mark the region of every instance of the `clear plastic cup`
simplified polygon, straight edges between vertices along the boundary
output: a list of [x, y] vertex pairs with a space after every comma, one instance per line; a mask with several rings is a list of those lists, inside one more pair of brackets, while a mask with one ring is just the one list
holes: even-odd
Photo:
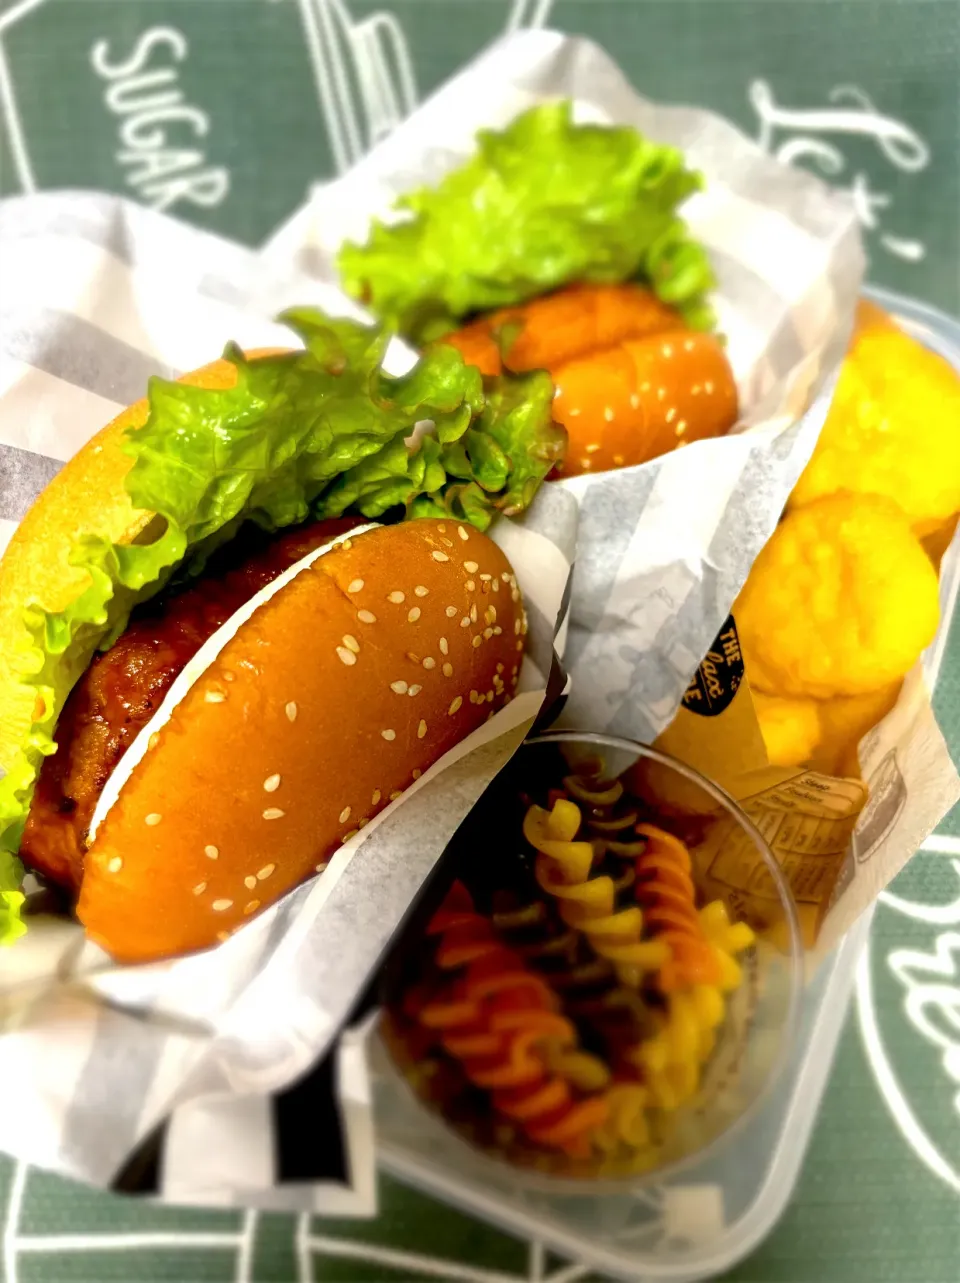
[[[744, 981], [726, 997], [725, 1015], [696, 1093], [676, 1109], [652, 1111], [652, 1141], [630, 1154], [573, 1163], [549, 1154], [532, 1163], [528, 1152], [505, 1154], [489, 1141], [489, 1129], [464, 1128], [462, 1117], [453, 1120], [459, 1132], [439, 1115], [429, 1079], [418, 1075], [414, 1058], [388, 1018], [375, 1062], [378, 1078], [378, 1126], [381, 1142], [413, 1149], [421, 1160], [448, 1170], [451, 1177], [511, 1198], [538, 1190], [576, 1199], [602, 1192], [662, 1179], [706, 1158], [715, 1146], [730, 1140], [758, 1112], [790, 1057], [798, 1024], [802, 986], [801, 945], [797, 918], [788, 885], [763, 838], [734, 800], [696, 771], [662, 753], [631, 741], [582, 732], [556, 731], [528, 740], [456, 836], [445, 883], [460, 875], [468, 885], [494, 844], [510, 843], [524, 807], [513, 802], [523, 790], [543, 796], [546, 786], [560, 786], [564, 776], [580, 773], [620, 781], [639, 804], [641, 818], [673, 832], [688, 844], [699, 900], [723, 900], [733, 920], [746, 921], [757, 933], [756, 943], [740, 957]], [[385, 1003], [394, 1004], [417, 970], [423, 914], [385, 980]], [[723, 874], [730, 858], [749, 859], [754, 871], [749, 896], [724, 886]], [[462, 1139], [465, 1129], [475, 1143]]]

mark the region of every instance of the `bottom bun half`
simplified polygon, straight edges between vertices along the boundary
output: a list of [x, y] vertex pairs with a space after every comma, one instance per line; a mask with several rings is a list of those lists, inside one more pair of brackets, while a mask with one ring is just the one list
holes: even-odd
[[239, 628], [228, 622], [203, 650], [208, 661], [170, 707], [165, 703], [129, 751], [134, 764], [99, 823], [86, 856], [78, 912], [91, 938], [122, 962], [150, 961], [215, 945], [326, 863], [333, 851], [393, 800], [425, 770], [512, 697], [520, 673], [525, 625], [519, 591], [507, 559], [489, 538], [454, 521], [420, 520], [366, 530], [301, 563], [277, 591], [268, 590]]

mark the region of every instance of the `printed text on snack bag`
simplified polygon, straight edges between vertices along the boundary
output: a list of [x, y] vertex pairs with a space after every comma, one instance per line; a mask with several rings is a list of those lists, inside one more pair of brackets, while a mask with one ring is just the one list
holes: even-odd
[[143, 33], [126, 58], [112, 50], [108, 40], [99, 40], [90, 51], [92, 69], [107, 82], [103, 98], [108, 109], [119, 118], [119, 148], [114, 157], [125, 170], [125, 181], [153, 208], [166, 211], [181, 202], [207, 207], [219, 206], [229, 191], [230, 177], [225, 167], [208, 165], [204, 151], [195, 145], [210, 133], [210, 116], [187, 101], [178, 85], [177, 64], [184, 61], [189, 47], [183, 34], [171, 27], [158, 25]]
[[[886, 160], [901, 173], [916, 173], [926, 169], [930, 160], [930, 150], [921, 136], [904, 123], [879, 111], [865, 92], [855, 86], [839, 86], [829, 93], [830, 108], [794, 109], [776, 102], [772, 88], [766, 81], [756, 80], [749, 87], [749, 99], [758, 116], [759, 131], [757, 140], [762, 148], [787, 165], [804, 160], [829, 181], [836, 182], [847, 171], [847, 159], [842, 150], [823, 136], [867, 137], [873, 140]], [[892, 198], [889, 194], [872, 190], [867, 175], [857, 171], [849, 188], [861, 224], [866, 231], [879, 231], [881, 212], [890, 208]], [[883, 232], [879, 237], [880, 244], [895, 257], [911, 262], [920, 262], [925, 256], [926, 248], [923, 242]], [[794, 135], [775, 143], [775, 136], [786, 131]]]

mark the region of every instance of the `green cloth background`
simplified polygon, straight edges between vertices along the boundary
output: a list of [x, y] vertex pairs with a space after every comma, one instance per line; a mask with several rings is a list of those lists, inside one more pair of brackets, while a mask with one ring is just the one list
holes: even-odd
[[[712, 106], [758, 138], [860, 192], [874, 281], [960, 313], [960, 3], [956, 0], [554, 0], [128, 0], [0, 0], [0, 193], [68, 186], [104, 188], [157, 203], [177, 194], [142, 179], [146, 163], [207, 173], [199, 189], [209, 206], [180, 195], [167, 211], [254, 244], [296, 208], [311, 183], [334, 172], [403, 107], [406, 60], [420, 99], [508, 26], [544, 24], [598, 39], [647, 96]], [[960, 1265], [960, 817], [943, 826], [957, 841], [919, 854], [892, 889], [902, 902], [880, 904], [870, 947], [875, 1017], [888, 1062], [915, 1125], [929, 1141], [905, 1138], [881, 1090], [852, 1011], [802, 1177], [785, 1217], [763, 1245], [727, 1277], [746, 1283], [957, 1283]], [[374, 1223], [312, 1223], [312, 1243], [301, 1250], [292, 1216], [189, 1212], [119, 1200], [31, 1171], [14, 1242], [0, 1256], [0, 1279], [15, 1283], [126, 1280], [376, 1280], [433, 1278], [574, 1280], [566, 1264], [395, 1184], [383, 1181], [381, 1214]], [[124, 90], [95, 69], [128, 64], [151, 31], [153, 43], [139, 70], [150, 77], [140, 94], [178, 95], [186, 113], [165, 139], [149, 140], [143, 121], [137, 136], [169, 154], [146, 161], [122, 140]], [[960, 747], [960, 637], [956, 635], [946, 655], [935, 704], [955, 755]], [[905, 949], [939, 960], [911, 1008], [889, 962]], [[766, 135], [756, 106], [763, 82], [781, 121]], [[14, 1166], [0, 1158], [0, 1219], [13, 1186]], [[3, 1084], [5, 1107], [15, 1107], [16, 1084]], [[926, 907], [907, 916], [902, 900]]]

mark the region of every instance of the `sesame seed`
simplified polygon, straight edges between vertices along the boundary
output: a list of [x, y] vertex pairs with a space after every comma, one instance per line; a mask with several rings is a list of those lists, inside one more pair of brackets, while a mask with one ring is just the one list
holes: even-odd
[[423, 688], [421, 685], [415, 683], [410, 686], [408, 694], [412, 697], [414, 697], [420, 693]]
[[430, 554], [434, 560], [440, 562], [448, 562], [449, 558], [447, 554], [439, 550], [435, 550]]
[[285, 813], [281, 808], [270, 807], [272, 808], [266, 808], [262, 813], [263, 818], [266, 820], [271, 820], [283, 818]]
[[453, 666], [449, 662], [445, 662], [442, 667], [442, 672], [445, 677], [449, 677], [453, 675]]
[[632, 393], [629, 399], [631, 408], [636, 409], [640, 406], [640, 399], [638, 393]]
[[451, 548], [454, 546], [453, 541], [447, 538], [441, 538], [441, 543], [443, 543], [445, 547]]
[[192, 891], [193, 895], [198, 896], [203, 894], [207, 887], [207, 882], [203, 881], [193, 887]]
[[226, 942], [230, 937], [230, 931], [218, 931], [216, 937], [219, 943]]
[[409, 622], [413, 623], [418, 621], [421, 615], [421, 611], [419, 607], [413, 607], [408, 613], [407, 618]]
[[471, 574], [477, 572], [479, 568], [477, 562], [470, 560], [466, 560], [463, 564], [466, 571]]
[[516, 618], [514, 625], [514, 631], [515, 635], [519, 635], [521, 627], [521, 622], [519, 618]]
[[396, 590], [387, 595], [387, 600], [394, 604], [402, 604], [405, 599], [405, 595], [402, 591]]
[[483, 573], [479, 577], [482, 582], [488, 582], [492, 580], [492, 575], [487, 573]]
[[478, 699], [478, 692], [472, 688], [469, 694], [469, 702], [473, 704], [477, 703]]
[[369, 823], [369, 817], [362, 817], [358, 822], [358, 826], [357, 831], [358, 831], [364, 827]]
[[161, 814], [155, 812], [146, 815], [145, 820], [145, 824], [152, 827], [157, 825], [161, 822], [162, 818]]
[[206, 703], [215, 704], [225, 702], [226, 694], [220, 691], [211, 689], [211, 690], [206, 691], [204, 698]]
[[677, 424], [675, 431], [677, 436], [682, 436], [685, 431], [687, 426], [686, 421], [680, 420]]
[[422, 667], [427, 670], [431, 670], [436, 666], [436, 662], [434, 658], [429, 655], [422, 660]]
[[322, 861], [315, 866], [315, 872], [319, 874], [326, 870], [329, 861]]
[[501, 626], [497, 625], [493, 629], [494, 636], [502, 635], [503, 630]]
[[339, 816], [339, 823], [344, 824], [349, 820], [351, 813], [351, 806], [346, 806], [341, 812]]
[[684, 344], [684, 350], [689, 351], [687, 352], [694, 350], [695, 345], [693, 339], [687, 339]]
[[414, 768], [412, 772], [412, 777], [414, 781], [418, 780], [422, 776], [422, 771], [418, 768]]
[[154, 749], [159, 741], [159, 732], [154, 732], [149, 736], [148, 743], [148, 749]]
[[499, 592], [500, 588], [500, 578], [494, 578], [492, 586], [495, 593]]
[[340, 545], [343, 550], [349, 550], [352, 546], [352, 539], [347, 538]]
[[613, 408], [608, 406], [609, 407], [605, 407], [603, 414], [604, 420], [611, 423], [614, 419], [614, 413]]
[[667, 423], [671, 423], [676, 416], [676, 409], [672, 407], [667, 412], [665, 417]]
[[223, 680], [227, 682], [231, 682], [235, 680], [235, 675], [232, 671], [226, 670], [222, 674]]
[[659, 387], [657, 391], [658, 400], [664, 400], [666, 395], [666, 389], [663, 387]]
[[206, 845], [204, 848], [204, 853], [206, 857], [212, 860], [215, 860], [219, 858], [219, 848], [214, 845]]
[[111, 858], [107, 864], [107, 868], [108, 872], [113, 873], [119, 872], [122, 867], [123, 862], [121, 857], [116, 856]]
[[670, 358], [673, 354], [673, 350], [672, 346], [668, 344], [664, 344], [662, 348], [662, 353], [665, 358]]
[[211, 907], [216, 912], [224, 912], [232, 907], [233, 903], [232, 899], [218, 899], [213, 901]]
[[356, 664], [356, 657], [354, 652], [341, 646], [336, 648], [337, 655], [346, 666], [352, 666]]
[[394, 801], [398, 799], [402, 796], [402, 791], [396, 790], [389, 794], [389, 801]]
[[624, 456], [619, 454], [613, 456], [613, 461], [615, 465], [620, 466], [624, 465]]
[[265, 880], [273, 873], [276, 867], [274, 863], [269, 863], [258, 871], [257, 876], [258, 880]]
[[445, 611], [446, 616], [451, 619], [455, 617], [458, 613], [458, 608], [455, 606], [448, 606]]
[[439, 649], [442, 655], [447, 655], [449, 652], [449, 647], [447, 639], [444, 637], [439, 638]]
[[484, 613], [485, 621], [492, 624], [496, 622], [497, 618], [497, 612], [495, 607], [492, 605], [487, 607]]
[[579, 408], [573, 408], [568, 411], [568, 417], [575, 417], [579, 416], [581, 412]]
[[279, 773], [271, 775], [264, 780], [263, 785], [264, 790], [268, 792], [274, 792], [279, 786], [281, 781], [281, 777]]
[[588, 457], [582, 457], [579, 462], [581, 467], [585, 470], [591, 469], [592, 465], [592, 460]]
[[397, 695], [403, 695], [407, 693], [408, 685], [404, 680], [398, 680], [390, 683], [390, 687]]
[[695, 396], [699, 395], [701, 391], [700, 385], [693, 385], [691, 389], [691, 395]]
[[360, 646], [356, 637], [350, 634], [345, 634], [342, 639], [345, 646], [356, 654], [360, 652]]
[[381, 800], [382, 795], [380, 789], [375, 789], [372, 796], [371, 805], [373, 806], [377, 806]]
[[502, 674], [504, 670], [504, 665], [502, 662], [498, 662], [495, 670], [497, 674]]
[[469, 615], [471, 622], [476, 623], [478, 618], [478, 609], [475, 601], [471, 606], [470, 610]]
[[396, 736], [395, 730], [391, 729], [385, 729], [380, 732], [382, 738], [386, 741], [391, 742], [395, 740]]
[[640, 389], [641, 393], [649, 392], [651, 385], [649, 381], [644, 381], [641, 385]]
[[463, 525], [458, 525], [458, 534], [460, 538], [464, 541], [469, 541], [469, 535], [467, 531]]
[[492, 627], [488, 627], [484, 629], [483, 634], [484, 639], [489, 640], [493, 635], [493, 631]]
[[296, 702], [291, 701], [286, 704], [285, 709], [286, 718], [292, 723], [296, 720], [298, 709]]
[[357, 835], [360, 829], [354, 828], [343, 835], [342, 841], [345, 843], [347, 842]]
[[244, 884], [247, 889], [254, 889], [257, 884], [256, 876], [250, 875], [244, 878]]
[[410, 661], [414, 663], [419, 664], [420, 658], [415, 652], [406, 652], [406, 656]]
[[600, 447], [599, 443], [589, 443], [585, 448], [586, 454], [593, 454], [599, 451]]
[[362, 609], [357, 612], [357, 617], [360, 622], [371, 624], [376, 623], [376, 616], [370, 610]]
[[416, 596], [421, 598], [426, 596], [429, 592], [428, 588], [423, 585], [417, 585], [414, 590]]
[[440, 534], [446, 533], [446, 524], [440, 523], [437, 528]]
[[417, 734], [418, 739], [424, 738], [427, 732], [427, 724], [425, 720], [421, 719], [418, 725]]
[[474, 649], [479, 648], [482, 643], [483, 638], [479, 635], [475, 635], [472, 640], [472, 645]]
[[260, 901], [256, 899], [253, 899], [246, 904], [243, 909], [243, 915], [249, 915], [256, 911], [260, 906]]
[[468, 579], [465, 584], [465, 587], [468, 592], [474, 592], [476, 589], [476, 582], [472, 579]]
[[705, 393], [710, 394], [714, 391], [714, 385], [712, 381], [705, 381], [704, 385], [704, 389]]
[[464, 616], [461, 620], [460, 624], [461, 628], [468, 628], [471, 622], [469, 616]]
[[456, 696], [449, 706], [448, 711], [448, 715], [453, 715], [462, 707], [462, 697]]
[[517, 651], [523, 651], [523, 644], [522, 640], [517, 640], [516, 647]]
[[364, 586], [364, 580], [361, 578], [356, 578], [347, 587], [347, 593], [356, 593], [361, 591]]
[[490, 689], [486, 694], [486, 701], [492, 703], [495, 697], [495, 693], [493, 689]]

